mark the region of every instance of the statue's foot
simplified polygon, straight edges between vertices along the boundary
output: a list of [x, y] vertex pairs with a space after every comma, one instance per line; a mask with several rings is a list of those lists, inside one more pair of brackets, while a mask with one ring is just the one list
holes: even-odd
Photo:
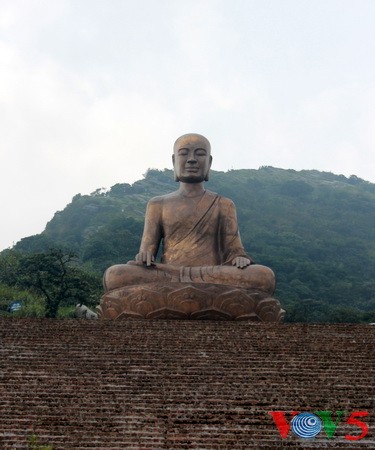
[[275, 276], [272, 270], [265, 266], [254, 264], [241, 269], [233, 266], [224, 265], [216, 266], [192, 267], [185, 267], [181, 268], [181, 272], [180, 281], [184, 282], [203, 283], [211, 283], [231, 286], [239, 288], [260, 290], [271, 295], [275, 292]]

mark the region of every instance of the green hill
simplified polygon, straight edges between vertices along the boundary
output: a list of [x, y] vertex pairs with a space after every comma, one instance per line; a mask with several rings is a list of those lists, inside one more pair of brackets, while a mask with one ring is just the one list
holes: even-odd
[[[233, 170], [225, 173], [212, 171], [207, 188], [233, 200], [236, 205], [242, 240], [247, 251], [257, 262], [270, 266], [275, 272], [278, 280], [276, 295], [288, 311], [288, 321], [375, 321], [375, 185], [353, 176], [349, 178], [324, 172], [284, 170], [271, 167], [263, 167], [258, 170]], [[177, 188], [172, 171], [149, 170], [144, 178], [132, 184], [117, 184], [107, 191], [98, 190], [89, 195], [76, 195], [63, 211], [57, 212], [41, 234], [22, 239], [14, 249], [23, 252], [44, 251], [51, 247], [60, 247], [75, 251], [86, 266], [101, 272], [110, 265], [132, 259], [137, 252], [143, 228], [143, 220], [146, 204], [151, 197], [169, 192]]]

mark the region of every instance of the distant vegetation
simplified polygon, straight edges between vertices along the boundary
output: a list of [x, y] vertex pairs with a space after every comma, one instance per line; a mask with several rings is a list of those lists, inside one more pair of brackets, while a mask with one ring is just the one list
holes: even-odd
[[[232, 199], [236, 205], [242, 240], [247, 251], [258, 263], [270, 266], [276, 273], [278, 282], [276, 294], [287, 311], [287, 320], [302, 322], [375, 322], [375, 185], [353, 176], [349, 177], [316, 171], [298, 171], [263, 167], [258, 170], [233, 170], [225, 173], [213, 171], [207, 188]], [[79, 298], [92, 306], [99, 301], [101, 273], [111, 264], [129, 261], [137, 253], [143, 228], [143, 220], [146, 204], [151, 197], [169, 192], [177, 188], [170, 170], [159, 171], [150, 169], [143, 179], [132, 184], [117, 184], [107, 191], [99, 189], [90, 195], [76, 195], [63, 211], [57, 212], [42, 234], [21, 239], [13, 249], [0, 253], [0, 310], [8, 301], [21, 296], [33, 296], [46, 301], [36, 288], [21, 282], [19, 278], [10, 281], [3, 269], [10, 260], [21, 260], [34, 254], [47, 254], [52, 249], [58, 249], [66, 254], [75, 254], [80, 264], [74, 263], [76, 276], [79, 268], [82, 277], [90, 276], [89, 288]], [[61, 305], [74, 304], [74, 294], [61, 299]]]

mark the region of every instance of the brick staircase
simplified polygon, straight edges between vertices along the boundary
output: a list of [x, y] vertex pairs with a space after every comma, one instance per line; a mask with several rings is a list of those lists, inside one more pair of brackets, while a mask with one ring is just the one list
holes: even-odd
[[[127, 321], [121, 322], [35, 319], [0, 319], [0, 449], [30, 448], [33, 435], [41, 445], [48, 445], [55, 449], [218, 449], [343, 448], [348, 449], [375, 448], [374, 402], [375, 396], [375, 325], [326, 325], [272, 324], [241, 322], [181, 321]], [[359, 428], [340, 423], [333, 438], [329, 440], [323, 431], [314, 439], [303, 439], [290, 432], [286, 439], [281, 438], [269, 412], [277, 410], [293, 411], [344, 410], [347, 418], [352, 411], [368, 411], [370, 415], [364, 420], [370, 427], [367, 437], [359, 441], [347, 441], [345, 434], [360, 434]]]

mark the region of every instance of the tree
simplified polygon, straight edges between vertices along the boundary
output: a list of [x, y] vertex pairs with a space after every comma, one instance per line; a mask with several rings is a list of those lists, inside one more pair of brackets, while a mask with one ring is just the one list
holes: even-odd
[[91, 293], [98, 288], [97, 278], [85, 272], [76, 265], [77, 260], [75, 254], [71, 252], [64, 253], [61, 249], [52, 249], [45, 253], [40, 253], [20, 256], [17, 274], [17, 284], [22, 288], [34, 290], [45, 299], [45, 317], [50, 318], [55, 318], [61, 303], [69, 304], [88, 302]]

